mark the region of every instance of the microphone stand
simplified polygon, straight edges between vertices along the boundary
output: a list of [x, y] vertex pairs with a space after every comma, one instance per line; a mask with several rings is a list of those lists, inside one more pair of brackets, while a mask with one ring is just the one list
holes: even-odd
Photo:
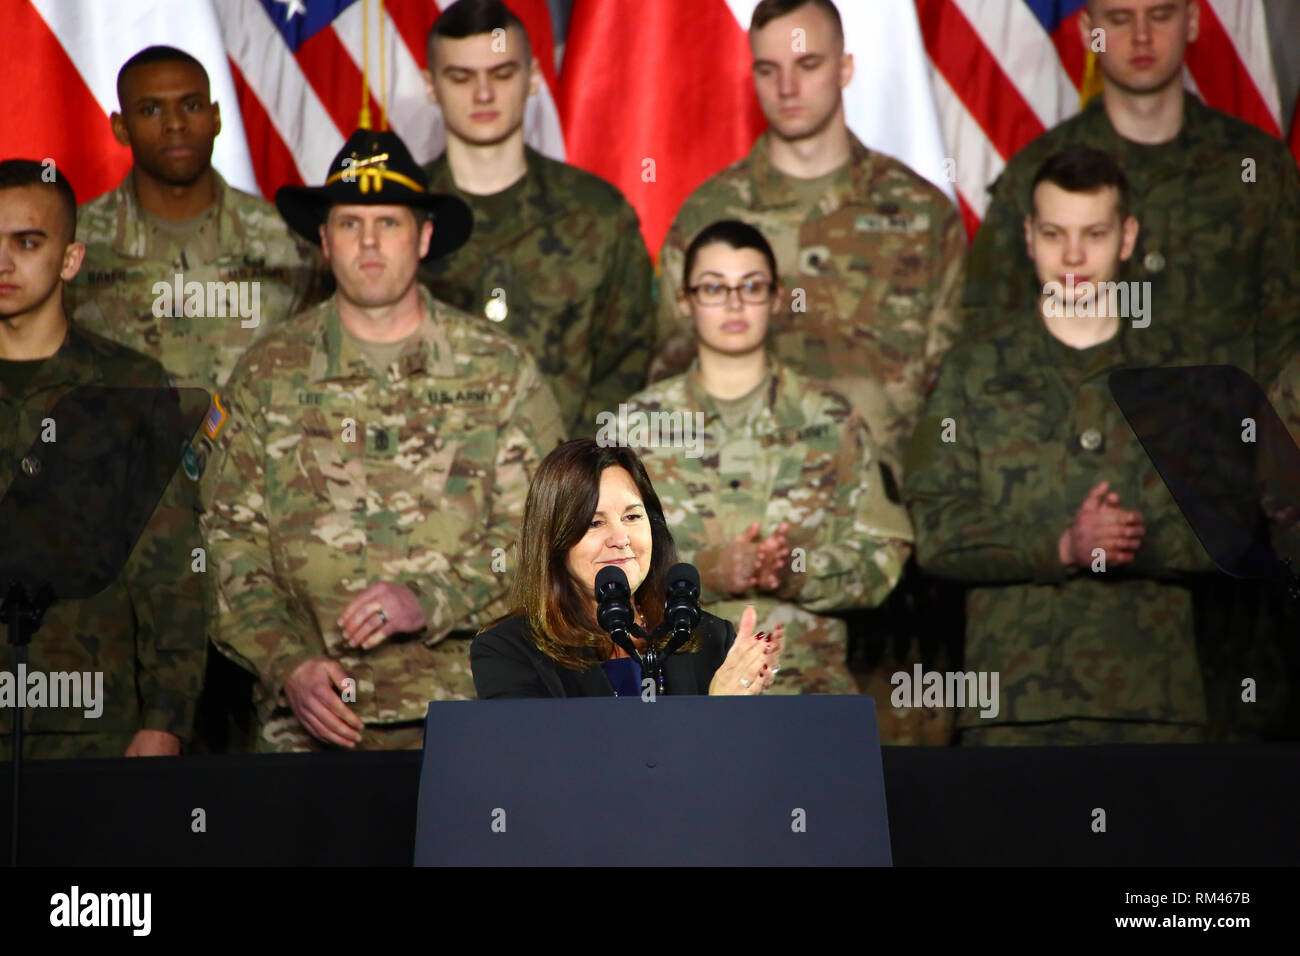
[[[661, 650], [656, 647], [656, 642], [672, 629], [672, 623], [666, 619], [653, 631], [648, 633], [633, 621], [626, 630], [609, 631], [614, 642], [640, 663], [643, 675], [652, 679], [658, 693], [665, 693], [664, 664], [671, 655], [690, 638], [692, 631], [686, 628], [679, 628], [673, 631], [673, 636]], [[627, 635], [631, 634], [646, 641], [647, 648], [644, 654], [640, 653]]]
[[[643, 678], [649, 677], [659, 693], [666, 693], [664, 671], [664, 664], [671, 654], [689, 639], [700, 616], [698, 602], [699, 588], [697, 579], [693, 585], [683, 578], [684, 594], [676, 581], [666, 602], [664, 618], [652, 633], [648, 633], [636, 623], [631, 594], [626, 578], [618, 569], [605, 569], [598, 574], [595, 586], [597, 601], [597, 624], [610, 635], [612, 641], [640, 664]], [[646, 641], [646, 652], [640, 654], [629, 634]], [[674, 635], [660, 651], [656, 642], [671, 630]], [[679, 565], [693, 575], [696, 569], [688, 565]]]
[[[0, 608], [7, 625], [8, 642], [13, 648], [14, 673], [15, 681], [22, 681], [28, 659], [28, 646], [46, 611], [55, 599], [49, 584], [38, 585], [31, 595], [21, 581], [12, 580]], [[25, 687], [17, 686], [11, 738], [12, 789], [10, 866], [16, 868], [18, 863], [21, 810], [21, 778]]]

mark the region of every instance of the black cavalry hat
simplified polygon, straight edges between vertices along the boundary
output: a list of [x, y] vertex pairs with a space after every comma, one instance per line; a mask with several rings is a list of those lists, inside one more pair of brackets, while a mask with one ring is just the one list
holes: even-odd
[[427, 192], [423, 172], [395, 132], [357, 129], [334, 158], [324, 185], [319, 187], [283, 186], [275, 194], [276, 206], [287, 223], [296, 233], [314, 244], [320, 244], [319, 227], [324, 221], [329, 207], [336, 204], [403, 205], [432, 212], [434, 216], [434, 232], [425, 261], [445, 255], [460, 247], [471, 236], [473, 220], [469, 207], [455, 196]]

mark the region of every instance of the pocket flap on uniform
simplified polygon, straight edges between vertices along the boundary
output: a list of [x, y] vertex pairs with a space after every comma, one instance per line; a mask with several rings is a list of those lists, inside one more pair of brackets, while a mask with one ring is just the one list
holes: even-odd
[[1046, 388], [1047, 384], [1046, 377], [1038, 373], [1010, 373], [986, 380], [983, 390], [985, 394], [1001, 394], [1020, 391], [1040, 391]]

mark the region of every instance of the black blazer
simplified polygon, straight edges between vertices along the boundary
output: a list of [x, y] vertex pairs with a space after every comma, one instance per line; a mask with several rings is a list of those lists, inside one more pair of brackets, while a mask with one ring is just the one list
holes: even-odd
[[[473, 638], [470, 654], [473, 678], [479, 699], [614, 696], [614, 691], [598, 662], [581, 672], [562, 666], [539, 650], [531, 637], [531, 631], [524, 615], [506, 619]], [[675, 652], [664, 664], [665, 689], [668, 694], [707, 694], [710, 682], [737, 636], [732, 623], [703, 612], [695, 633], [700, 639], [700, 650], [690, 653]]]

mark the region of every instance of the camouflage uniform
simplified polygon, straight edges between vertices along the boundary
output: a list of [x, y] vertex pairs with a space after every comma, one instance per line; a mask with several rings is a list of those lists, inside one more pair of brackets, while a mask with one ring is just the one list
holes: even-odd
[[[700, 457], [686, 457], [687, 447], [638, 447], [682, 557], [701, 570], [702, 600], [712, 614], [737, 622], [747, 603], [755, 606], [762, 629], [782, 621], [787, 635], [780, 673], [770, 693], [858, 693], [846, 663], [847, 637], [844, 623], [821, 612], [879, 604], [895, 586], [911, 551], [911, 529], [905, 509], [885, 496], [875, 443], [844, 397], [773, 360], [767, 392], [735, 426], [729, 427], [698, 380], [698, 366], [640, 392], [628, 401], [628, 413], [705, 415]], [[794, 569], [788, 589], [778, 594], [755, 590], [739, 596], [723, 595], [711, 587], [722, 547], [757, 520], [763, 537], [789, 521], [788, 543], [805, 551], [806, 570]]]
[[[973, 308], [1004, 308], [1037, 300], [1036, 277], [1024, 247], [1023, 220], [1030, 208], [1029, 184], [1045, 157], [1069, 144], [1087, 145], [1110, 152], [1124, 167], [1141, 231], [1127, 278], [1151, 282], [1152, 327], [1177, 325], [1188, 361], [1237, 365], [1266, 387], [1300, 344], [1300, 192], [1296, 164], [1283, 143], [1246, 122], [1203, 105], [1194, 95], [1186, 94], [1183, 125], [1173, 142], [1152, 147], [1128, 141], [1115, 132], [1100, 96], [1078, 115], [1047, 132], [1016, 154], [992, 189], [994, 196], [972, 248], [962, 302]], [[1204, 674], [1212, 702], [1238, 698], [1241, 674], [1253, 672], [1260, 654], [1274, 656], [1290, 637], [1277, 629], [1277, 603], [1256, 583], [1221, 578], [1208, 580], [1196, 593], [1196, 619]], [[1211, 706], [1211, 739], [1235, 739], [1268, 733], [1261, 708], [1234, 708], [1224, 713]]]
[[[294, 237], [272, 204], [232, 187], [214, 170], [216, 196], [197, 229], [178, 236], [158, 226], [137, 201], [132, 170], [117, 188], [78, 208], [77, 238], [86, 244], [86, 259], [76, 278], [65, 286], [67, 312], [88, 329], [159, 360], [177, 383], [213, 391], [225, 385], [240, 354], [272, 325], [292, 315], [321, 290], [323, 263], [318, 250]], [[212, 484], [204, 472], [213, 452], [213, 442], [200, 430], [182, 467], [190, 475], [203, 476], [199, 497], [206, 504]], [[218, 701], [247, 701], [246, 686], [224, 686], [223, 680], [236, 680], [214, 655], [207, 683]], [[257, 325], [245, 329], [239, 287], [225, 287], [214, 283], [257, 283]], [[197, 314], [186, 315], [184, 285], [192, 281], [204, 284], [203, 303]], [[209, 593], [208, 620], [215, 620], [217, 607], [215, 594]], [[172, 289], [168, 301], [161, 302], [157, 282]], [[251, 303], [252, 286], [244, 285], [244, 301]], [[155, 316], [155, 302], [171, 310]], [[201, 731], [195, 745], [204, 746], [206, 733]], [[181, 296], [176, 296], [177, 274], [181, 275]], [[208, 282], [215, 294], [209, 304]], [[205, 716], [213, 701], [204, 702]]]
[[[810, 210], [770, 158], [769, 133], [763, 134], [747, 157], [706, 181], [682, 204], [662, 249], [658, 331], [650, 381], [684, 371], [696, 349], [693, 325], [676, 311], [687, 245], [702, 228], [720, 219], [740, 219], [760, 229], [772, 245], [790, 306], [803, 312], [784, 311], [772, 320], [769, 342], [776, 356], [807, 376], [828, 382], [851, 399], [886, 453], [899, 458], [923, 403], [925, 379], [958, 331], [957, 304], [965, 242], [962, 224], [954, 206], [942, 193], [903, 164], [852, 139], [851, 159], [817, 206]], [[806, 301], [796, 301], [800, 289]]]
[[[195, 484], [177, 470], [161, 502], [153, 510], [121, 574], [108, 589], [87, 600], [58, 600], [49, 609], [30, 643], [28, 672], [103, 672], [102, 715], [88, 719], [82, 709], [43, 707], [24, 711], [24, 754], [31, 757], [121, 757], [138, 729], [166, 731], [188, 742], [205, 663], [206, 626], [200, 574], [192, 569], [192, 550], [201, 547]], [[9, 489], [18, 474], [19, 463], [42, 434], [42, 422], [62, 396], [80, 385], [165, 387], [167, 377], [156, 362], [72, 325], [62, 346], [17, 393], [0, 377], [0, 488]], [[91, 522], [126, 509], [130, 485], [139, 478], [138, 461], [127, 455], [115, 455], [110, 468], [96, 475], [97, 485], [108, 493], [108, 500], [84, 502], [84, 513]], [[13, 710], [0, 707], [0, 756], [9, 759]], [[15, 673], [12, 646], [0, 641], [0, 670]], [[23, 554], [24, 543], [6, 540], [3, 552]], [[76, 443], [65, 429], [54, 432], [56, 442]], [[67, 533], [51, 528], [51, 534], [64, 538]]]
[[[227, 185], [214, 171], [217, 195], [201, 229], [181, 249], [167, 233], [153, 227], [135, 196], [133, 172], [128, 174], [119, 187], [78, 208], [77, 238], [87, 246], [85, 263], [66, 291], [68, 312], [85, 327], [159, 360], [179, 385], [212, 389], [224, 386], [240, 354], [272, 324], [297, 312], [317, 279], [321, 263], [318, 251], [292, 236], [273, 205]], [[260, 322], [256, 327], [244, 328], [237, 312], [237, 297], [225, 298], [227, 318], [206, 315], [206, 293], [203, 316], [188, 316], [172, 294], [173, 314], [160, 318], [154, 315], [155, 282], [174, 287], [177, 273], [185, 282], [259, 283]]]
[[[1178, 573], [1211, 570], [1211, 565], [1109, 392], [1108, 372], [1134, 363], [1134, 340], [1163, 341], [1164, 358], [1177, 350], [1169, 338], [1122, 327], [1115, 338], [1086, 350], [1074, 350], [1050, 336], [1037, 313], [1020, 312], [948, 352], [905, 462], [905, 494], [916, 530], [918, 563], [932, 574], [968, 582], [965, 669], [999, 673], [1001, 700], [997, 717], [982, 718], [974, 707], [958, 713], [958, 727], [982, 730], [992, 727], [1093, 719], [1167, 724], [1169, 740], [1194, 739], [1205, 728], [1206, 708], [1193, 631], [1191, 592]], [[1141, 510], [1146, 531], [1133, 563], [1099, 571], [1060, 564], [1057, 544], [1090, 489], [1104, 479], [1120, 497], [1120, 506]]]
[[[962, 303], [970, 308], [998, 310], [1032, 307], [1040, 293], [1033, 265], [1025, 250], [1023, 220], [1030, 211], [1030, 184], [1038, 167], [1050, 155], [1068, 145], [1086, 145], [1109, 152], [1121, 163], [1131, 188], [1133, 213], [1141, 224], [1130, 277], [1152, 283], [1152, 324], [1177, 323], [1189, 358], [1208, 364], [1236, 364], [1267, 387], [1283, 364], [1300, 346], [1300, 191], [1296, 163], [1282, 142], [1244, 121], [1209, 108], [1188, 93], [1182, 128], [1173, 142], [1153, 147], [1128, 141], [1115, 132], [1099, 96], [1078, 115], [1048, 131], [1017, 153], [991, 188], [993, 198], [971, 249]], [[1254, 163], [1254, 182], [1244, 182], [1246, 159]]]
[[[228, 391], [230, 420], [218, 435], [216, 488], [204, 525], [219, 577], [223, 611], [216, 640], [224, 653], [258, 673], [255, 701], [263, 727], [262, 747], [304, 749], [320, 746], [292, 717], [282, 690], [290, 673], [307, 658], [329, 655], [357, 682], [354, 711], [375, 733], [395, 724], [402, 733], [424, 717], [429, 700], [474, 697], [467, 639], [447, 639], [450, 632], [472, 630], [505, 612], [506, 556], [517, 534], [531, 473], [561, 434], [556, 403], [524, 350], [475, 318], [443, 305], [421, 290], [429, 314], [408, 347], [382, 374], [377, 373], [342, 327], [334, 298], [276, 328], [242, 357]], [[417, 595], [428, 622], [425, 632], [364, 651], [348, 646], [336, 621], [355, 594], [382, 580], [406, 586]]]
[[[1282, 370], [1268, 392], [1268, 398], [1285, 427], [1285, 434], [1272, 434], [1268, 427], [1261, 424], [1259, 453], [1263, 456], [1260, 483], [1266, 513], [1270, 518], [1269, 530], [1275, 555], [1291, 562], [1293, 573], [1300, 574], [1300, 465], [1300, 451], [1295, 447], [1264, 448], [1263, 443], [1272, 440], [1281, 446], [1289, 440], [1292, 446], [1300, 446], [1300, 355], [1295, 355]], [[1261, 689], [1258, 704], [1268, 699], [1279, 700], [1285, 692], [1296, 685], [1296, 676], [1300, 671], [1300, 652], [1294, 640], [1278, 641], [1275, 652], [1284, 659], [1281, 664], [1273, 663], [1272, 671], [1288, 673], [1288, 679], [1282, 688], [1272, 687], [1264, 698], [1264, 679], [1258, 679]], [[1278, 601], [1285, 624], [1280, 629], [1286, 638], [1294, 635], [1300, 608], [1295, 601]], [[1294, 739], [1300, 715], [1295, 693], [1290, 691], [1290, 710], [1286, 717], [1285, 738]], [[1249, 660], [1246, 666], [1233, 675], [1239, 689], [1241, 677], [1269, 673], [1269, 669]], [[1281, 487], [1273, 487], [1272, 482], [1278, 482]]]
[[597, 412], [611, 409], [644, 383], [649, 360], [652, 267], [642, 239], [635, 211], [617, 189], [594, 175], [553, 160], [525, 146], [527, 173], [516, 183], [494, 196], [473, 195], [457, 188], [445, 153], [425, 167], [431, 191], [460, 197], [472, 210], [475, 230], [463, 247], [422, 267], [421, 278], [437, 298], [473, 314], [522, 343], [531, 351], [558, 400], [568, 436], [590, 435]]

